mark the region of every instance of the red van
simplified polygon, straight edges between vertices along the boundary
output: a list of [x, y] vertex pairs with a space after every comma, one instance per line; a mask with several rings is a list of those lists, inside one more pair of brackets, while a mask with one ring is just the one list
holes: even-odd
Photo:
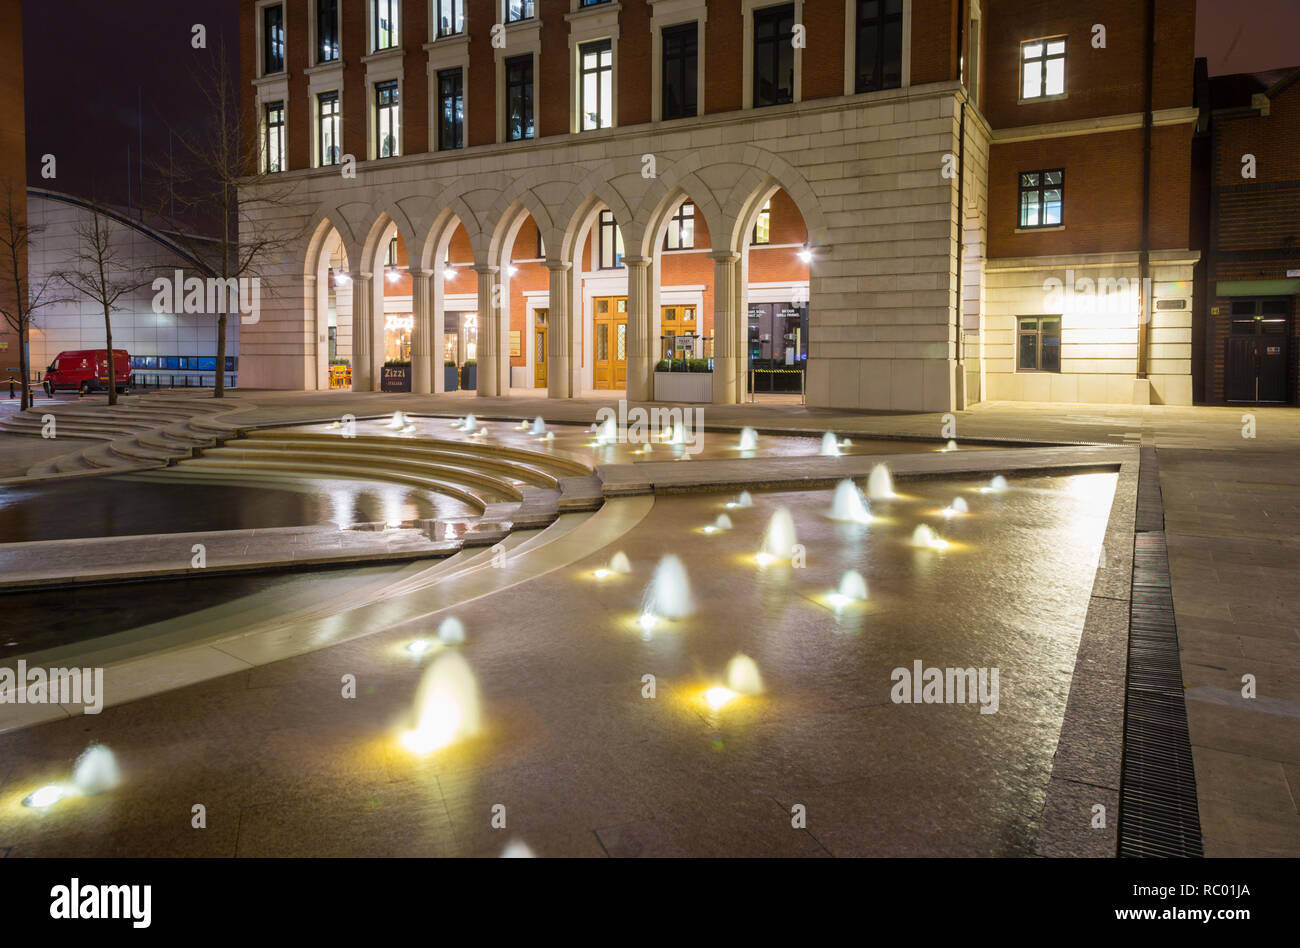
[[[46, 371], [43, 383], [47, 393], [62, 390], [72, 390], [87, 394], [93, 391], [106, 391], [108, 383], [108, 350], [61, 351]], [[126, 350], [114, 349], [113, 353], [116, 388], [119, 393], [127, 391], [131, 374], [130, 357]]]

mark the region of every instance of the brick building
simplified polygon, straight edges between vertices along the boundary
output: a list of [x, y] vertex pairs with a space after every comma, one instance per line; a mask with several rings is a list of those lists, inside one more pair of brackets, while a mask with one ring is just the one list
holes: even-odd
[[1194, 0], [1098, 0], [1084, 12], [1037, 0], [242, 0], [240, 24], [246, 135], [261, 146], [244, 190], [291, 189], [291, 201], [254, 224], [298, 240], [271, 278], [259, 323], [242, 327], [241, 384], [285, 388], [325, 388], [330, 359], [350, 359], [356, 388], [376, 388], [384, 359], [410, 357], [416, 391], [443, 390], [439, 361], [475, 361], [480, 394], [544, 387], [555, 397], [625, 388], [630, 398], [682, 399], [654, 369], [667, 352], [711, 358], [707, 393], [720, 404], [805, 372], [809, 404], [840, 408], [946, 410], [982, 399], [1190, 403], [1193, 266], [1189, 221], [1193, 94]]
[[1205, 235], [1204, 298], [1199, 300], [1197, 365], [1204, 391], [1197, 396], [1210, 403], [1296, 403], [1300, 375], [1297, 301], [1300, 297], [1300, 72], [1300, 68], [1267, 74], [1222, 76], [1202, 81], [1201, 161], [1204, 177], [1200, 210]]
[[[0, 205], [8, 199], [1, 191], [8, 188], [16, 211], [25, 215], [26, 201], [26, 154], [22, 8], [21, 0], [0, 0]], [[0, 317], [0, 378], [20, 375], [19, 339], [6, 320]], [[13, 280], [11, 271], [8, 277], [0, 275], [0, 304], [6, 311], [13, 311]], [[21, 264], [25, 271], [25, 259]]]

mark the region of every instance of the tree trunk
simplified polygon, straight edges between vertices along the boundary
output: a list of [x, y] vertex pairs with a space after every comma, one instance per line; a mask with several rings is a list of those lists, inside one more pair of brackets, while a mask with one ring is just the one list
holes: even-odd
[[20, 318], [20, 331], [19, 336], [20, 358], [21, 394], [20, 408], [24, 412], [33, 405], [34, 401], [30, 388], [30, 371], [28, 351], [28, 321]]
[[226, 359], [226, 340], [227, 314], [223, 312], [218, 314], [217, 362], [214, 389], [214, 398], [223, 398], [225, 385], [224, 372], [224, 367]]
[[106, 343], [107, 347], [108, 387], [108, 405], [113, 406], [117, 404], [115, 364], [111, 326], [111, 308], [106, 305], [104, 309]]

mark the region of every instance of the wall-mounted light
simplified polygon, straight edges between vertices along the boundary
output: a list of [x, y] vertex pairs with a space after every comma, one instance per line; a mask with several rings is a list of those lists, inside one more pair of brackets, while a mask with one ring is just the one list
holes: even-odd
[[457, 274], [455, 268], [449, 266], [444, 269], [443, 274], [445, 280], [451, 280], [455, 278]]
[[512, 277], [516, 275], [518, 271], [516, 267], [510, 264], [507, 269], [508, 276]]
[[798, 252], [798, 259], [804, 263], [810, 263], [814, 257], [810, 249], [805, 247]]
[[342, 272], [336, 272], [335, 277], [335, 284], [344, 286], [349, 285], [351, 282], [350, 276], [346, 273]]
[[393, 283], [397, 282], [401, 275], [394, 269], [387, 270], [386, 277], [389, 283]]

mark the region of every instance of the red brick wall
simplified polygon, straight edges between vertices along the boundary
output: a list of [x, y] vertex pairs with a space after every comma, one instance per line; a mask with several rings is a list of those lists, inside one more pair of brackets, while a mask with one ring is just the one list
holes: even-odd
[[416, 154], [431, 150], [429, 122], [429, 81], [426, 56], [422, 48], [430, 36], [428, 0], [404, 0], [402, 7], [403, 24], [401, 33], [404, 50], [401, 114], [403, 150], [405, 154]]
[[705, 26], [706, 78], [705, 113], [715, 113], [736, 110], [742, 108], [743, 25], [740, 0], [716, 0], [709, 4], [709, 16]]
[[844, 95], [844, 47], [845, 3], [853, 0], [805, 0], [803, 12], [804, 23], [807, 28], [807, 47], [803, 52], [802, 98], [806, 100]]
[[635, 2], [622, 2], [617, 53], [619, 125], [624, 126], [651, 122], [652, 64], [652, 43], [649, 6], [642, 0]]

